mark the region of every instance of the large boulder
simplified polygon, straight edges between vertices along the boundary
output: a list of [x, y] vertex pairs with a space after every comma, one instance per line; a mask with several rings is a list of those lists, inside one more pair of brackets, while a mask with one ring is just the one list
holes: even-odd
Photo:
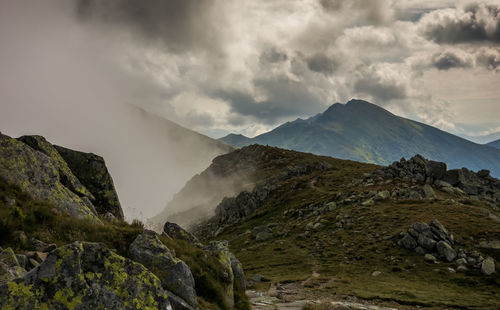
[[439, 255], [444, 258], [449, 262], [453, 261], [457, 256], [456, 252], [447, 241], [440, 241], [436, 244], [436, 248]]
[[225, 295], [225, 301], [230, 307], [234, 307], [234, 291], [235, 287], [239, 286], [243, 291], [246, 287], [246, 281], [243, 270], [241, 264], [236, 258], [229, 250], [227, 241], [212, 241], [205, 249], [213, 254], [218, 260], [223, 268], [223, 276], [224, 274], [223, 284]]
[[0, 303], [3, 309], [127, 309], [170, 309], [168, 298], [162, 287], [159, 279], [142, 265], [120, 256], [108, 249], [103, 244], [84, 242], [74, 242], [51, 252], [43, 263], [33, 269], [22, 278], [0, 284]]
[[174, 294], [183, 299], [192, 307], [197, 307], [197, 296], [194, 288], [195, 284], [191, 271], [187, 265], [181, 260], [174, 257], [169, 249], [162, 243], [155, 231], [146, 230], [136, 238], [129, 247], [130, 252], [134, 260], [141, 263], [154, 273], [161, 281], [163, 287]]
[[95, 198], [93, 203], [98, 213], [103, 215], [109, 212], [117, 218], [121, 219], [125, 218], [110, 174], [102, 157], [91, 153], [80, 152], [55, 145], [54, 147], [66, 162], [73, 173], [88, 190], [92, 193]]
[[199, 241], [195, 236], [184, 229], [175, 223], [170, 222], [166, 222], [164, 225], [163, 230], [163, 234], [169, 237], [169, 238], [187, 241], [189, 243], [197, 246], [201, 246], [200, 242]]
[[81, 197], [63, 184], [67, 183], [59, 172], [58, 163], [45, 154], [32, 148], [26, 144], [22, 142], [2, 134], [0, 134], [0, 176], [6, 181], [16, 185], [29, 194], [35, 199], [48, 201], [60, 210], [73, 216], [79, 218], [88, 218], [98, 223], [101, 223], [94, 211], [94, 207], [85, 194]]

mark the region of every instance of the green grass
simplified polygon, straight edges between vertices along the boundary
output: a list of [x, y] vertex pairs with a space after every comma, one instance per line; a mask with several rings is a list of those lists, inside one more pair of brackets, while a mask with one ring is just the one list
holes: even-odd
[[[315, 220], [316, 216], [297, 218], [283, 214], [288, 210], [298, 209], [311, 204], [321, 204], [331, 201], [336, 192], [379, 190], [389, 189], [395, 185], [376, 186], [369, 188], [348, 188], [343, 185], [367, 172], [372, 171], [376, 166], [326, 158], [333, 167], [326, 171], [313, 171], [308, 175], [287, 179], [277, 191], [271, 194], [256, 212], [237, 224], [228, 226], [216, 239], [229, 241], [231, 250], [242, 262], [248, 278], [258, 273], [276, 282], [301, 282], [308, 279], [304, 289], [312, 299], [338, 299], [344, 296], [352, 296], [363, 299], [389, 300], [404, 305], [418, 305], [437, 308], [447, 307], [496, 309], [500, 308], [500, 275], [484, 276], [474, 268], [465, 273], [450, 273], [446, 271], [447, 267], [456, 267], [455, 263], [428, 264], [423, 257], [399, 247], [396, 243], [401, 232], [409, 228], [414, 221], [428, 222], [435, 217], [452, 232], [459, 241], [458, 247], [475, 250], [479, 239], [500, 239], [500, 225], [487, 217], [488, 212], [499, 213], [480, 203], [459, 204], [449, 201], [428, 201], [398, 202], [391, 200], [368, 207], [345, 205], [321, 216], [326, 225], [321, 231], [313, 232], [304, 238], [300, 236], [308, 223]], [[275, 223], [273, 239], [261, 242], [256, 242], [248, 232], [255, 226]], [[335, 224], [341, 214], [348, 214], [352, 220], [352, 225], [339, 230]], [[481, 251], [500, 261], [500, 253]], [[319, 157], [300, 153], [310, 161]], [[382, 273], [376, 277], [370, 275], [376, 270]], [[315, 278], [310, 277], [313, 271], [321, 275]], [[448, 198], [447, 194], [439, 192], [440, 197]], [[259, 287], [265, 290], [269, 285]], [[287, 233], [280, 236], [277, 232]]]

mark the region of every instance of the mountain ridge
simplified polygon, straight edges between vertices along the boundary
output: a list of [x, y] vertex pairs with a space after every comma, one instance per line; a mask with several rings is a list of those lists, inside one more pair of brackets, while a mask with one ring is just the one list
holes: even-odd
[[[489, 169], [495, 177], [500, 175], [500, 152], [489, 147], [472, 142], [423, 123], [400, 117], [378, 106], [366, 101], [353, 99], [345, 104], [336, 103], [332, 105], [324, 112], [305, 120], [299, 120], [285, 123], [268, 132], [249, 139], [233, 139], [232, 142], [239, 147], [255, 143], [339, 158], [386, 165], [403, 157], [409, 158], [416, 154], [420, 154], [430, 159], [445, 162], [452, 168], [459, 168], [466, 167], [473, 170]], [[226, 137], [219, 139], [225, 141]]]

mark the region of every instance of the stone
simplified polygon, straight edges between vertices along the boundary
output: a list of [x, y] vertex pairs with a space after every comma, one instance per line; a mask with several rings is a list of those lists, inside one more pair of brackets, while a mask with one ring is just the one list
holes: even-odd
[[420, 246], [429, 251], [434, 251], [434, 250], [436, 247], [436, 241], [428, 237], [421, 233], [419, 236], [418, 241], [417, 241]]
[[457, 272], [465, 272], [469, 269], [467, 267], [463, 265], [459, 265], [456, 269]]
[[29, 265], [32, 267], [30, 268], [34, 268], [40, 265], [40, 263], [36, 260], [32, 258], [30, 258], [28, 259]]
[[464, 258], [460, 258], [455, 261], [457, 265], [465, 265], [467, 264], [467, 260]]
[[376, 196], [376, 199], [381, 200], [385, 200], [389, 198], [390, 198], [390, 192], [388, 190], [385, 190], [378, 192]]
[[375, 203], [373, 199], [371, 198], [361, 203], [362, 206], [371, 206], [375, 205]]
[[259, 242], [265, 241], [271, 239], [273, 235], [271, 234], [273, 233], [265, 232], [260, 232], [255, 236], [255, 240]]
[[424, 255], [424, 260], [430, 262], [436, 262], [437, 260], [435, 256], [431, 254], [428, 253]]
[[119, 219], [125, 219], [117, 193], [114, 186], [113, 180], [102, 157], [91, 153], [87, 153], [73, 150], [55, 145], [54, 147], [67, 164], [72, 172], [94, 197], [92, 201], [98, 214], [105, 214], [109, 212]]
[[427, 161], [425, 167], [425, 174], [429, 177], [433, 178], [434, 179], [441, 179], [445, 176], [447, 169], [446, 163], [433, 161]]
[[495, 273], [495, 262], [493, 258], [492, 257], [488, 257], [482, 261], [481, 266], [481, 272], [486, 275], [490, 275], [494, 273]]
[[412, 224], [412, 228], [416, 231], [420, 233], [425, 232], [423, 231], [428, 231], [430, 228], [428, 224], [421, 222], [416, 222]]
[[379, 271], [373, 271], [372, 274], [373, 277], [376, 277], [380, 275], [382, 273]]
[[54, 244], [48, 244], [44, 242], [34, 238], [31, 238], [30, 241], [35, 250], [39, 252], [49, 252], [55, 249], [56, 249], [57, 246]]
[[[0, 176], [8, 182], [18, 186], [36, 200], [45, 200], [51, 203], [60, 211], [77, 218], [87, 218], [96, 223], [101, 223], [95, 212], [93, 204], [80, 192], [76, 190], [68, 183], [60, 172], [62, 168], [57, 161], [44, 153], [33, 148], [29, 145], [5, 135], [0, 134]], [[70, 175], [69, 169], [65, 175]]]
[[224, 298], [226, 302], [230, 307], [234, 307], [234, 287], [235, 275], [233, 271], [232, 264], [232, 260], [231, 258], [235, 256], [229, 251], [227, 241], [212, 241], [205, 249], [214, 255], [217, 259], [221, 266], [222, 273], [223, 277], [220, 279], [223, 286], [224, 292]]
[[423, 248], [419, 246], [418, 245], [415, 249], [415, 252], [420, 255], [424, 255], [426, 254], [426, 250]]
[[490, 176], [490, 171], [485, 169], [483, 169], [477, 172], [477, 176], [481, 178], [486, 178]]
[[401, 239], [401, 243], [405, 248], [410, 249], [414, 249], [416, 246], [417, 248], [417, 243], [413, 237], [411, 237], [408, 233]]
[[436, 248], [439, 255], [444, 258], [449, 262], [453, 261], [456, 257], [457, 256], [456, 252], [451, 246], [448, 242], [444, 241], [440, 241], [436, 244]]
[[[5, 248], [0, 253], [0, 281], [9, 281], [22, 276], [26, 273], [26, 270], [22, 267], [20, 265], [16, 255], [11, 248]], [[1, 306], [1, 301], [0, 304]]]
[[456, 270], [454, 268], [448, 267], [447, 266], [447, 271], [450, 273], [456, 273]]
[[260, 225], [262, 226], [257, 226], [252, 229], [252, 237], [254, 237], [254, 239], [257, 235], [258, 234], [263, 232], [270, 233], [272, 232], [271, 228], [270, 228], [266, 225]]
[[446, 187], [447, 188], [451, 188], [452, 186], [452, 185], [444, 181], [440, 180], [436, 180], [434, 183], [435, 186], [441, 189]]
[[193, 245], [197, 245], [201, 246], [201, 245], [198, 239], [192, 234], [187, 231], [177, 224], [175, 223], [170, 222], [166, 222], [163, 227], [163, 234], [173, 239], [183, 240]]
[[318, 231], [322, 229], [325, 225], [321, 223], [315, 223], [313, 227], [313, 230]]
[[174, 257], [168, 247], [163, 244], [155, 232], [150, 230], [146, 230], [138, 236], [130, 245], [129, 250], [133, 259], [137, 262], [142, 264], [157, 276], [160, 280], [163, 288], [172, 292], [176, 295], [183, 299], [190, 305], [197, 308], [197, 298], [195, 290], [195, 283], [190, 268], [181, 260]]
[[425, 198], [429, 199], [433, 199], [437, 198], [437, 197], [433, 189], [429, 184], [425, 184], [423, 187], [423, 191], [424, 191]]
[[45, 261], [22, 277], [9, 282], [0, 283], [0, 303], [4, 309], [127, 309], [170, 309], [168, 298], [158, 278], [142, 265], [120, 256], [106, 248], [103, 244], [86, 242], [74, 242], [51, 252]]
[[436, 219], [434, 218], [429, 222], [429, 226], [432, 227], [433, 227], [445, 233], [446, 234], [448, 234], [448, 230]]

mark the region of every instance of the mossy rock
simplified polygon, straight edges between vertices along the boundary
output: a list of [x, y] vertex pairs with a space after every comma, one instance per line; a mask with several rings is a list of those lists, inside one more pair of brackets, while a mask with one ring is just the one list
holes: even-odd
[[95, 198], [93, 203], [98, 213], [103, 215], [109, 212], [119, 219], [123, 219], [124, 217], [120, 202], [111, 176], [102, 157], [94, 154], [77, 151], [55, 145], [55, 148], [65, 161], [73, 173], [80, 181], [92, 194]]
[[183, 299], [191, 306], [197, 308], [197, 299], [196, 292], [194, 288], [195, 282], [190, 269], [183, 261], [173, 256], [167, 246], [165, 246], [154, 231], [146, 230], [134, 240], [130, 246], [130, 252], [134, 260], [141, 263], [158, 276], [162, 283], [163, 287]]
[[0, 284], [0, 299], [1, 309], [156, 309], [169, 309], [170, 305], [166, 294], [162, 287], [159, 279], [143, 266], [128, 259], [122, 257], [113, 252], [100, 243], [75, 242], [52, 251], [45, 261], [22, 278]]
[[74, 217], [81, 218], [88, 218], [100, 224], [100, 221], [96, 215], [92, 204], [86, 196], [82, 197], [76, 194], [64, 185], [58, 168], [58, 164], [50, 157], [43, 153], [32, 148], [26, 144], [3, 134], [0, 134], [0, 175], [5, 181], [18, 186], [24, 191], [37, 200], [43, 200], [51, 203], [60, 210]]

